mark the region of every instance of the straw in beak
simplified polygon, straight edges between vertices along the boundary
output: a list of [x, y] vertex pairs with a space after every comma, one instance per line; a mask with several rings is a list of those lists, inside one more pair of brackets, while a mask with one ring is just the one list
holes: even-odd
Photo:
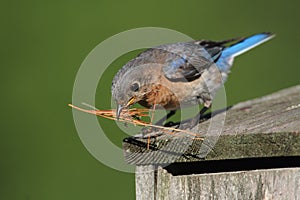
[[135, 103], [136, 97], [132, 97], [128, 102], [126, 105], [127, 106], [123, 106], [119, 104], [117, 105], [116, 116], [117, 120], [119, 120], [121, 113], [124, 108], [128, 108], [130, 106]]

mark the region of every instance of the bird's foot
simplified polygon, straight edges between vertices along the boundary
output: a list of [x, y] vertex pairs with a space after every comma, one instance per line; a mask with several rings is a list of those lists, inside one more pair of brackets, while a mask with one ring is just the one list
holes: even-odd
[[194, 117], [194, 118], [184, 121], [179, 124], [178, 124], [176, 128], [179, 129], [186, 130], [191, 129], [199, 124], [199, 117]]
[[160, 128], [152, 127], [144, 127], [141, 131], [140, 138], [147, 138], [151, 137], [149, 138], [157, 137], [163, 134], [160, 130], [161, 130]]

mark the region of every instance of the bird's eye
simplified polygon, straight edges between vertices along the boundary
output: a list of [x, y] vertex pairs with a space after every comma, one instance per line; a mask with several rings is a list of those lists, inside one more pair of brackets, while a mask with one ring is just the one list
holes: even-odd
[[139, 84], [137, 83], [133, 83], [130, 87], [131, 91], [135, 92], [139, 91]]

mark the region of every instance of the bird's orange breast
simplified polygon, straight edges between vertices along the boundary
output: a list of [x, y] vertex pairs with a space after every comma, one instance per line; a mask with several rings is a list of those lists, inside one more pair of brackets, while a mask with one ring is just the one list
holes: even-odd
[[145, 94], [144, 99], [139, 102], [138, 103], [143, 106], [149, 108], [153, 107], [154, 105], [158, 105], [158, 106], [168, 110], [174, 110], [179, 108], [180, 104], [178, 100], [174, 94], [168, 88], [159, 84], [157, 85], [153, 85], [151, 86], [151, 90]]

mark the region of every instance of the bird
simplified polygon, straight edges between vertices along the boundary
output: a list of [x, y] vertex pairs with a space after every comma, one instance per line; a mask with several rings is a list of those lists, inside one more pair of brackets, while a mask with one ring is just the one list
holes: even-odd
[[[137, 103], [147, 108], [165, 109], [170, 111], [168, 116], [173, 115], [177, 110], [187, 106], [196, 105], [204, 105], [195, 119], [200, 119], [205, 112], [210, 108], [215, 95], [217, 91], [226, 81], [234, 60], [238, 56], [255, 47], [269, 40], [275, 36], [272, 32], [263, 32], [246, 37], [229, 39], [220, 41], [202, 40], [198, 40], [186, 42], [180, 42], [169, 44], [164, 44], [151, 48], [147, 49], [125, 64], [116, 74], [113, 79], [111, 89], [113, 98], [117, 103], [116, 115], [118, 120], [123, 109], [128, 108]], [[197, 125], [194, 122], [192, 126]]]

